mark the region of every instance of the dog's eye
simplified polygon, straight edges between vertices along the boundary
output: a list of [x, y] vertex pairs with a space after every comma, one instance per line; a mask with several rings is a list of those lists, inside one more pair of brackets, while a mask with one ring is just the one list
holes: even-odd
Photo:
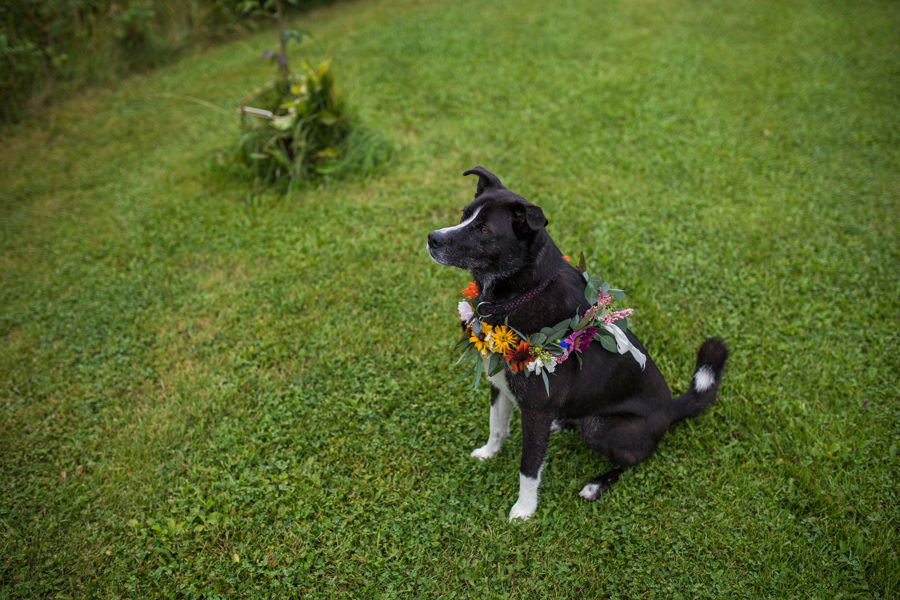
[[489, 229], [485, 226], [481, 226], [480, 230], [482, 234], [488, 234], [490, 233]]

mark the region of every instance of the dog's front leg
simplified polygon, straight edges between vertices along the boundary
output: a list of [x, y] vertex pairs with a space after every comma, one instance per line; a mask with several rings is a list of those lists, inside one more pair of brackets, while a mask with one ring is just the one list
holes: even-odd
[[505, 392], [491, 384], [491, 405], [489, 419], [489, 439], [485, 445], [471, 452], [471, 456], [483, 460], [492, 457], [499, 452], [505, 439], [509, 436], [509, 426], [512, 408], [512, 401]]
[[520, 486], [517, 500], [511, 509], [508, 520], [521, 519], [526, 520], [535, 512], [538, 502], [538, 489], [552, 421], [552, 416], [531, 410], [522, 410], [522, 453], [520, 467]]

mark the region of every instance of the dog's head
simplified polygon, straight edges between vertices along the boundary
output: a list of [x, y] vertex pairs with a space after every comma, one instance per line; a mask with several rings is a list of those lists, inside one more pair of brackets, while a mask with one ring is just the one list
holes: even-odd
[[505, 188], [496, 176], [479, 165], [467, 171], [463, 175], [475, 174], [479, 177], [474, 201], [465, 207], [459, 224], [431, 232], [428, 236], [427, 248], [431, 256], [438, 264], [458, 267], [469, 270], [478, 275], [505, 276], [514, 273], [523, 266], [532, 243], [548, 223], [541, 209]]

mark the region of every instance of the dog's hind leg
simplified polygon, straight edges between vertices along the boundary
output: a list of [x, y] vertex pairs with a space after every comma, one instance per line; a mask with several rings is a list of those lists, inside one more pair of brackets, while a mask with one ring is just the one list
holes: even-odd
[[579, 493], [582, 498], [591, 501], [598, 499], [602, 494], [610, 489], [624, 471], [623, 468], [617, 467], [592, 480], [585, 485]]
[[551, 424], [550, 429], [551, 433], [559, 433], [568, 430], [573, 430], [577, 429], [577, 421], [572, 419], [554, 419]]
[[492, 457], [499, 452], [505, 439], [510, 436], [509, 427], [513, 402], [506, 392], [491, 384], [491, 405], [489, 419], [490, 434], [485, 445], [472, 451], [470, 455], [480, 460], [484, 460]]
[[667, 416], [655, 414], [641, 416], [633, 414], [588, 417], [579, 421], [579, 431], [583, 440], [589, 448], [613, 461], [615, 468], [589, 481], [582, 489], [579, 495], [588, 500], [596, 500], [600, 495], [609, 490], [625, 470], [640, 463], [653, 452], [666, 429]]

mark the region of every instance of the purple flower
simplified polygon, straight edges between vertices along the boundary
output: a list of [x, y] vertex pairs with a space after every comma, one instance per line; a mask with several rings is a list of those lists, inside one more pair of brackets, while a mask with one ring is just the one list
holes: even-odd
[[577, 352], [582, 352], [590, 346], [593, 337], [597, 330], [595, 327], [589, 327], [581, 332], [578, 342]]

